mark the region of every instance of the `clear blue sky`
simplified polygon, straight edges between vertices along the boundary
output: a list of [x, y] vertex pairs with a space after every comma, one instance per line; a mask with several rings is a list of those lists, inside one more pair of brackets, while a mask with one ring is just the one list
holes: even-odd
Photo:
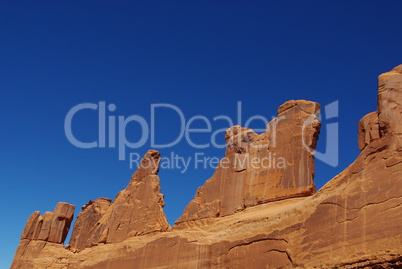
[[[339, 165], [335, 168], [317, 160], [316, 181], [319, 188], [350, 164], [357, 157], [357, 123], [362, 116], [376, 109], [376, 81], [378, 75], [402, 63], [402, 2], [398, 0], [385, 1], [103, 1], [0, 1], [0, 109], [1, 135], [0, 144], [1, 216], [0, 237], [2, 241], [0, 252], [0, 268], [7, 268], [10, 264], [27, 217], [34, 211], [51, 211], [60, 200], [77, 206], [76, 215], [87, 201], [99, 197], [114, 198], [118, 191], [125, 188], [132, 172], [127, 161], [119, 161], [117, 149], [82, 149], [74, 147], [66, 138], [64, 131], [64, 118], [72, 107], [83, 102], [115, 104], [117, 108], [111, 115], [122, 115], [126, 117], [136, 114], [149, 120], [151, 103], [171, 103], [180, 108], [188, 118], [195, 115], [203, 115], [211, 119], [215, 116], [225, 114], [235, 119], [237, 102], [242, 101], [244, 119], [254, 115], [274, 116], [278, 106], [289, 99], [305, 99], [320, 102], [323, 106], [339, 99], [339, 117], [330, 121], [339, 123], [340, 131]], [[190, 169], [184, 174], [177, 170], [161, 170], [159, 174], [166, 204], [165, 211], [171, 225], [180, 216], [185, 206], [193, 197], [197, 188], [213, 173], [212, 169]], [[158, 142], [168, 141], [177, 135], [178, 120], [171, 110], [157, 115], [156, 128]], [[97, 131], [96, 113], [87, 111], [75, 120], [75, 135], [86, 142], [96, 139]], [[177, 145], [160, 151], [165, 156], [173, 152], [186, 156], [194, 156], [194, 152], [202, 152], [209, 156], [223, 157], [224, 149], [208, 148], [196, 151], [184, 141]], [[210, 134], [197, 134], [193, 139], [203, 144], [210, 140]], [[135, 141], [138, 126], [132, 125], [129, 138]], [[150, 147], [148, 143], [142, 147], [128, 152], [145, 153]], [[325, 127], [318, 148], [325, 152]], [[254, 128], [263, 128], [262, 122], [255, 122]], [[212, 128], [224, 128], [223, 124], [215, 124]]]

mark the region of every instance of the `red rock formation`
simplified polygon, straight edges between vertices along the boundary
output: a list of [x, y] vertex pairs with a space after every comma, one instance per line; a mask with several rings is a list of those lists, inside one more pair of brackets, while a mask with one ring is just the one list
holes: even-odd
[[[402, 268], [402, 137], [401, 129], [402, 99], [402, 65], [379, 77], [379, 105], [377, 111], [364, 117], [359, 124], [359, 148], [362, 150], [356, 161], [312, 196], [291, 198], [248, 207], [237, 213], [218, 218], [214, 216], [183, 222], [179, 225], [175, 225], [169, 232], [148, 234], [129, 238], [121, 242], [94, 246], [78, 253], [74, 253], [58, 244], [38, 240], [22, 239], [11, 268], [79, 268], [88, 269], [117, 268], [121, 269], [136, 268]], [[249, 141], [255, 141], [257, 136], [250, 130], [236, 126], [227, 138], [229, 151], [240, 154], [252, 151]], [[35, 237], [42, 220], [36, 211], [29, 219], [23, 233], [23, 238]], [[233, 170], [245, 172], [244, 167], [232, 166]], [[223, 208], [220, 204], [206, 207], [206, 212], [215, 207]], [[222, 196], [224, 201], [231, 197]], [[197, 198], [209, 195], [201, 194]], [[106, 213], [100, 218], [105, 219]], [[202, 206], [202, 202], [195, 205]]]
[[88, 234], [81, 234], [86, 240], [86, 247], [103, 243], [109, 243], [120, 242], [130, 237], [157, 232], [162, 232], [168, 230], [170, 226], [163, 211], [164, 203], [163, 195], [160, 192], [159, 178], [157, 175], [159, 169], [160, 157], [160, 153], [151, 149], [144, 156], [137, 171], [132, 175], [131, 180], [127, 188], [119, 193], [112, 204]]
[[53, 212], [46, 212], [42, 218], [39, 211], [35, 211], [28, 219], [21, 236], [21, 240], [15, 255], [15, 258], [11, 267], [12, 268], [32, 268], [31, 261], [40, 255], [47, 244], [60, 246], [62, 248], [70, 227], [73, 218], [75, 206], [63, 202], [58, 203]]
[[70, 227], [73, 218], [75, 206], [63, 202], [59, 202], [55, 208], [54, 212], [46, 212], [42, 218], [39, 211], [35, 211], [28, 219], [24, 229], [21, 236], [21, 239], [36, 240], [43, 240], [48, 242], [59, 243], [63, 243], [66, 237]]
[[52, 223], [50, 224], [50, 228], [49, 235], [47, 241], [57, 243], [64, 243], [68, 233], [74, 214], [75, 206], [65, 203], [58, 203], [54, 211]]
[[157, 175], [159, 169], [160, 157], [160, 153], [151, 149], [144, 156], [137, 171], [132, 175], [131, 180], [127, 188], [119, 193], [111, 205], [110, 200], [106, 198], [100, 198], [95, 201], [91, 201], [85, 206], [79, 215], [73, 231], [69, 246], [70, 250], [77, 251], [102, 243], [109, 243], [120, 242], [130, 237], [157, 232], [167, 231], [170, 227], [163, 212], [164, 202], [163, 196], [160, 192], [159, 179]]
[[362, 150], [369, 144], [374, 140], [379, 139], [380, 137], [380, 133], [378, 117], [378, 113], [376, 112], [372, 112], [363, 117], [360, 121], [358, 127], [358, 146], [360, 150]]
[[278, 110], [278, 117], [270, 122], [265, 133], [258, 135], [250, 129], [234, 126], [227, 131], [225, 137], [227, 144], [226, 153], [213, 176], [203, 186], [198, 189], [195, 197], [186, 208], [181, 218], [177, 220], [177, 224], [188, 221], [219, 216], [226, 216], [242, 210], [247, 207], [287, 198], [312, 195], [315, 190], [314, 179], [314, 158], [311, 151], [315, 150], [320, 128], [320, 124], [317, 117], [320, 108], [318, 103], [301, 100], [295, 101], [291, 100], [281, 105]]
[[92, 245], [87, 241], [91, 238], [89, 236], [98, 223], [102, 216], [106, 213], [110, 206], [111, 200], [107, 198], [99, 198], [95, 201], [91, 200], [86, 205], [82, 207], [82, 210], [78, 216], [74, 226], [73, 232], [68, 246], [71, 250], [76, 251], [81, 250]]
[[36, 231], [40, 231], [43, 220], [44, 219], [40, 216], [40, 212], [39, 211], [35, 211], [32, 215], [30, 215], [25, 226], [21, 236], [21, 239], [35, 239], [37, 238]]
[[401, 108], [402, 104], [400, 101], [402, 93], [402, 65], [397, 66], [391, 71], [383, 74], [379, 76], [378, 85], [378, 89], [379, 93], [378, 98], [378, 114], [380, 129], [383, 133], [391, 133], [397, 135], [402, 135], [402, 123]]
[[[127, 188], [119, 193], [113, 203], [107, 198], [99, 198], [95, 201], [91, 201], [86, 205], [82, 207], [82, 212], [78, 215], [68, 247], [70, 251], [76, 252], [101, 243], [109, 243], [120, 242], [134, 236], [166, 231], [170, 228], [163, 211], [164, 200], [160, 190], [158, 173], [160, 161], [160, 153], [150, 149], [141, 160], [138, 170], [132, 175], [131, 180]], [[42, 217], [38, 211], [34, 212], [29, 218], [22, 234], [20, 243], [12, 267], [17, 268], [26, 267], [34, 257], [38, 256], [48, 243], [64, 243], [68, 231], [70, 226], [74, 210], [74, 206], [64, 203], [59, 203], [56, 207], [54, 213], [48, 212]]]
[[347, 261], [356, 261], [361, 260], [364, 265], [364, 259], [370, 260], [377, 255], [377, 259], [381, 260], [382, 256], [392, 253], [395, 260], [402, 261], [402, 155], [401, 131], [402, 107], [402, 64], [389, 72], [379, 76], [378, 99], [378, 110], [363, 117], [359, 124], [359, 147], [362, 151], [358, 159], [344, 171], [333, 179], [319, 191], [315, 197], [319, 201], [315, 206], [314, 211], [303, 224], [305, 228], [304, 236], [300, 243], [298, 258], [304, 261], [307, 265], [314, 264], [308, 259], [318, 259], [328, 264], [341, 264]]

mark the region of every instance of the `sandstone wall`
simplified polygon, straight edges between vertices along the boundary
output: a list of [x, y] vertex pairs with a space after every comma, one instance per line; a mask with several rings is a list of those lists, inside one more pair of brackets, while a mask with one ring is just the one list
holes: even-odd
[[[29, 217], [11, 268], [80, 268], [84, 269], [179, 268], [402, 268], [402, 135], [401, 131], [402, 101], [402, 65], [379, 77], [378, 110], [363, 117], [358, 126], [358, 143], [361, 153], [349, 167], [331, 180], [314, 195], [304, 196], [312, 193], [313, 187], [311, 166], [312, 154], [302, 150], [293, 156], [295, 161], [290, 170], [255, 180], [262, 171], [253, 170], [234, 164], [224, 172], [218, 169], [212, 178], [207, 181], [187, 208], [178, 224], [169, 229], [163, 214], [163, 198], [159, 192], [159, 179], [156, 175], [157, 165], [147, 169], [139, 169], [133, 176], [129, 185], [110, 205], [108, 200], [100, 199], [91, 202], [83, 208], [75, 225], [70, 248], [64, 248], [62, 244], [70, 218], [71, 205], [60, 203], [54, 213], [46, 213], [42, 218], [38, 211]], [[227, 134], [228, 147], [225, 155], [231, 158], [237, 154], [263, 154], [249, 145], [253, 143], [270, 144], [271, 138], [268, 132], [259, 136], [251, 130], [235, 126]], [[317, 107], [314, 103], [291, 101], [280, 108], [278, 112], [292, 115], [314, 115]], [[314, 147], [319, 126], [317, 121], [313, 120], [306, 137], [311, 138], [310, 145]], [[144, 164], [158, 163], [159, 153], [150, 150], [144, 158]], [[268, 185], [273, 194], [267, 195], [259, 190], [265, 189], [264, 178], [267, 183], [274, 179], [275, 184]], [[282, 132], [287, 135], [294, 133], [298, 140], [301, 134], [284, 125]], [[141, 219], [146, 208], [151, 208], [150, 220]], [[294, 169], [298, 162], [305, 165], [303, 169]], [[287, 149], [281, 149], [283, 154], [294, 154]], [[292, 145], [301, 145], [291, 140]], [[266, 151], [275, 150], [269, 146]], [[224, 188], [220, 188], [218, 183], [223, 184]], [[296, 116], [295, 122], [300, 123]]]
[[318, 103], [302, 100], [284, 102], [278, 109], [278, 117], [272, 120], [267, 126], [266, 132], [259, 135], [250, 129], [235, 126], [227, 130], [225, 138], [227, 143], [226, 155], [221, 161], [213, 176], [201, 187], [197, 191], [195, 197], [185, 209], [183, 214], [176, 224], [197, 219], [231, 215], [248, 207], [260, 204], [288, 198], [312, 195], [315, 191], [314, 176], [314, 160], [313, 153], [315, 149], [321, 124], [318, 120], [318, 115], [320, 107]]

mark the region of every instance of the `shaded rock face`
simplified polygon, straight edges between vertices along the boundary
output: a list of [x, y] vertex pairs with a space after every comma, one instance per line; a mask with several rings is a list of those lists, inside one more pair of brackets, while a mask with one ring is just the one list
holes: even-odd
[[378, 83], [378, 113], [380, 129], [382, 133], [390, 133], [396, 135], [402, 135], [402, 114], [401, 116], [402, 106], [401, 98], [402, 92], [402, 65], [399, 65], [389, 72], [383, 74], [379, 76]]
[[[402, 268], [402, 145], [399, 131], [402, 99], [400, 70], [400, 66], [391, 72], [381, 75], [380, 79], [384, 77], [393, 84], [379, 83], [379, 100], [386, 100], [376, 111], [365, 116], [359, 123], [359, 146], [361, 152], [357, 159], [346, 169], [330, 181], [314, 195], [303, 197], [293, 197], [245, 208], [239, 212], [222, 217], [208, 217], [184, 222], [174, 226], [168, 232], [144, 234], [117, 243], [97, 245], [76, 254], [61, 245], [40, 240], [27, 239], [39, 235], [44, 228], [44, 220], [39, 230], [39, 223], [46, 218], [50, 219], [51, 215], [41, 217], [37, 211], [29, 219], [22, 235], [22, 239], [16, 253], [12, 268], [61, 268], [103, 269], [116, 268], [122, 269], [143, 268], [317, 268]], [[236, 126], [227, 135], [228, 146], [227, 151], [233, 154], [244, 154], [252, 151], [250, 145], [258, 136], [250, 130]], [[107, 214], [91, 214], [97, 200], [83, 208], [82, 219], [102, 215], [97, 223], [102, 222]], [[139, 184], [141, 178], [155, 175], [146, 169], [132, 179], [129, 186]], [[247, 172], [242, 165], [231, 167], [237, 173]], [[289, 103], [282, 107], [282, 113], [294, 107]], [[159, 159], [154, 151], [150, 157]], [[105, 212], [109, 212], [113, 204]], [[218, 202], [217, 207], [223, 207]]]
[[358, 125], [358, 144], [359, 150], [363, 150], [367, 145], [371, 143], [371, 142], [380, 138], [380, 132], [378, 116], [378, 112], [372, 112], [363, 117], [360, 121]]
[[175, 224], [199, 219], [230, 215], [240, 211], [247, 207], [287, 198], [312, 195], [315, 190], [314, 179], [314, 158], [312, 153], [315, 149], [321, 124], [317, 117], [320, 107], [318, 103], [302, 100], [292, 101], [282, 104], [278, 110], [278, 116], [268, 124], [266, 132], [259, 135], [250, 129], [234, 126], [227, 131], [225, 136], [227, 147], [225, 156], [221, 161], [215, 173], [203, 186], [198, 189], [195, 197], [185, 209], [183, 215]]

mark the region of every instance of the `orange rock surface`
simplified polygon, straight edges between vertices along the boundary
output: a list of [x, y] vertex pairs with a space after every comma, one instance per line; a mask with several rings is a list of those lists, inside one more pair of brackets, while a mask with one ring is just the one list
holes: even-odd
[[101, 198], [94, 202], [87, 205], [79, 215], [73, 231], [69, 247], [74, 251], [80, 250], [102, 243], [111, 243], [120, 242], [130, 237], [157, 232], [167, 231], [170, 227], [163, 211], [164, 203], [163, 195], [160, 193], [159, 178], [157, 175], [159, 169], [160, 157], [160, 153], [151, 149], [144, 156], [137, 171], [132, 175], [131, 180], [127, 188], [119, 193], [111, 205], [109, 199]]
[[[227, 143], [226, 153], [213, 176], [203, 186], [198, 189], [195, 197], [186, 208], [181, 218], [177, 220], [177, 224], [187, 221], [213, 217], [230, 215], [240, 211], [247, 207], [292, 197], [308, 196], [314, 193], [315, 187], [313, 180], [314, 176], [314, 158], [310, 151], [315, 150], [320, 127], [317, 115], [320, 107], [318, 103], [301, 100], [296, 101], [289, 101], [279, 107], [278, 112], [278, 117], [272, 120], [268, 125], [265, 133], [258, 135], [250, 129], [235, 126], [227, 130], [225, 138]], [[303, 126], [306, 121], [308, 125]]]
[[[79, 217], [81, 224], [74, 228], [70, 249], [66, 248], [59, 242], [39, 239], [45, 222], [56, 217], [48, 214], [41, 217], [38, 211], [29, 217], [13, 262], [12, 268], [177, 268], [398, 268], [402, 266], [402, 64], [379, 78], [378, 109], [361, 120], [358, 127], [358, 143], [361, 153], [353, 163], [313, 195], [305, 196], [312, 193], [312, 155], [308, 152], [296, 151], [294, 166], [289, 166], [287, 172], [274, 173], [268, 178], [255, 176], [263, 171], [233, 164], [225, 173], [219, 167], [214, 175], [198, 192], [176, 225], [169, 229], [162, 211], [163, 200], [159, 192], [159, 180], [154, 171], [140, 169], [135, 173], [127, 189], [118, 195], [110, 206], [93, 203], [84, 208]], [[262, 144], [261, 140], [272, 141], [269, 132], [259, 135], [248, 129], [235, 126], [227, 133], [228, 148], [226, 154], [230, 159], [236, 154], [257, 154], [250, 144], [256, 142]], [[315, 114], [316, 104], [292, 100], [280, 107], [278, 115], [290, 112], [289, 118], [300, 124], [295, 115]], [[129, 219], [123, 212], [129, 212], [132, 207], [147, 213], [141, 203], [152, 207], [151, 221]], [[311, 138], [307, 144], [314, 147], [319, 123], [314, 119], [305, 138]], [[284, 127], [277, 144], [283, 143], [296, 127], [286, 127], [287, 122], [283, 121]], [[265, 183], [275, 195], [268, 196], [258, 191], [265, 188]], [[209, 185], [217, 187], [216, 181], [227, 185], [217, 193]], [[287, 149], [274, 149], [269, 146], [266, 150], [288, 154]], [[159, 153], [152, 151], [145, 155], [157, 160]], [[87, 242], [88, 238], [95, 244], [75, 243], [73, 252], [73, 241]], [[56, 222], [57, 231], [65, 231], [65, 227]], [[113, 229], [120, 227], [117, 223], [122, 223], [123, 230], [115, 233]], [[137, 196], [136, 203], [127, 192]], [[97, 223], [92, 229], [86, 222]], [[294, 132], [297, 141], [301, 133]], [[236, 180], [229, 182], [228, 174]], [[259, 179], [251, 181], [252, 174]], [[304, 165], [295, 169], [297, 163]], [[152, 197], [143, 198], [145, 193]]]

